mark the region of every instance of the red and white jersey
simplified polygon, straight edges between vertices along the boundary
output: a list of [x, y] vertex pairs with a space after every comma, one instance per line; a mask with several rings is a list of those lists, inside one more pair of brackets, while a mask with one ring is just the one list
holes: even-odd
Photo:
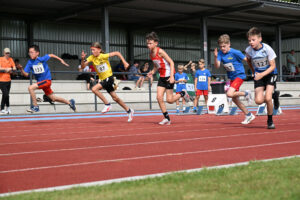
[[150, 57], [153, 62], [158, 69], [160, 74], [160, 77], [169, 77], [171, 73], [171, 71], [170, 64], [163, 58], [159, 56], [159, 52], [160, 48], [158, 47], [157, 46], [157, 51], [155, 57], [152, 57], [151, 53], [150, 56]]

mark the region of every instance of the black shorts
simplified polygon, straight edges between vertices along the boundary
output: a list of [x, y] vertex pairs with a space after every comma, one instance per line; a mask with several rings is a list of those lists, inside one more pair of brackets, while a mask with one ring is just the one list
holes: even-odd
[[103, 88], [104, 89], [109, 93], [113, 91], [114, 91], [114, 80], [113, 76], [111, 76], [103, 80], [99, 83]]
[[254, 88], [260, 87], [264, 87], [265, 90], [266, 88], [266, 86], [269, 85], [273, 85], [274, 87], [275, 88], [276, 88], [277, 74], [269, 74], [265, 76], [261, 79], [257, 81], [255, 79], [254, 82]]
[[166, 81], [171, 77], [160, 77], [158, 81], [157, 87], [158, 86], [163, 87], [167, 89], [173, 89], [174, 87], [174, 83], [171, 84], [169, 81]]

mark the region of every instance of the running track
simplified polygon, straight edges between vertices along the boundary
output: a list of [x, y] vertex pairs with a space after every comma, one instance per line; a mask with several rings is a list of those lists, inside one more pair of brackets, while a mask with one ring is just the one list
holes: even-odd
[[266, 129], [266, 116], [258, 116], [250, 125], [241, 125], [240, 122], [244, 119], [243, 115], [230, 116], [198, 115], [179, 116], [171, 115], [172, 125], [168, 126], [161, 126], [156, 123], [162, 119], [160, 112], [137, 112], [133, 122], [127, 124], [127, 117], [122, 113], [112, 113], [104, 115], [92, 113], [87, 113], [52, 115], [10, 116], [0, 118], [0, 194], [28, 190], [83, 183], [127, 177], [160, 173], [199, 168], [206, 166], [214, 166], [256, 160], [269, 159], [288, 156], [300, 155], [300, 106], [288, 106], [283, 108], [283, 115], [273, 117], [277, 129], [273, 130]]

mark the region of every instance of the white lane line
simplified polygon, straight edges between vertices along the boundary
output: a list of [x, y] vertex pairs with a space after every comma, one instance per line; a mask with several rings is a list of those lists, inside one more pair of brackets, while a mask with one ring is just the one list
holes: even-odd
[[145, 159], [158, 158], [164, 157], [179, 156], [196, 154], [223, 151], [236, 150], [252, 148], [265, 147], [277, 145], [283, 145], [287, 144], [300, 143], [300, 140], [293, 140], [295, 141], [290, 141], [274, 143], [261, 144], [257, 145], [242, 146], [236, 147], [224, 148], [205, 150], [187, 152], [171, 153], [154, 155], [144, 156], [134, 157], [122, 158], [116, 159], [102, 160], [87, 162], [76, 163], [59, 165], [48, 166], [18, 169], [12, 170], [0, 171], [0, 174], [5, 174], [9, 173], [22, 172], [32, 171], [50, 169], [68, 167], [81, 166], [85, 165], [100, 164], [113, 162], [130, 161]]
[[58, 149], [44, 150], [36, 151], [24, 152], [8, 153], [0, 154], [0, 157], [6, 157], [20, 155], [34, 154], [43, 153], [58, 152], [67, 151], [88, 150], [92, 149], [109, 148], [117, 147], [136, 146], [141, 145], [158, 144], [167, 143], [180, 142], [193, 141], [202, 140], [215, 139], [226, 138], [235, 137], [252, 136], [263, 135], [267, 134], [271, 136], [270, 133], [274, 134], [275, 133], [283, 133], [298, 132], [298, 130], [286, 130], [282, 131], [278, 131], [274, 132], [275, 131], [258, 132], [260, 133], [254, 132], [256, 133], [238, 134], [226, 135], [218, 136], [200, 137], [190, 138], [180, 139], [168, 140], [164, 140], [145, 142], [134, 143], [120, 144], [110, 145], [90, 146], [86, 147], [70, 148]]
[[[195, 128], [191, 129], [187, 129], [178, 131], [173, 131], [155, 132], [153, 134], [153, 132], [137, 134], [127, 135], [129, 134], [117, 135], [106, 135], [102, 136], [86, 137], [73, 138], [65, 139], [42, 140], [37, 140], [20, 142], [16, 142], [0, 143], [0, 146], [9, 145], [27, 144], [38, 143], [58, 142], [71, 141], [81, 140], [100, 139], [110, 138], [127, 137], [147, 136], [163, 134], [168, 134], [190, 132], [195, 132], [200, 131], [199, 129], [195, 130]], [[201, 129], [201, 130], [202, 131], [227, 130], [230, 128], [226, 127], [222, 127], [224, 128], [209, 128]], [[284, 125], [284, 126], [288, 125], [299, 124], [297, 123], [285, 123], [281, 124], [277, 124], [277, 126]], [[235, 127], [234, 129], [245, 129], [244, 125], [239, 127]], [[87, 133], [82, 131], [79, 133]], [[71, 134], [73, 133], [69, 133], [67, 134]], [[135, 130], [137, 129], [132, 129]]]
[[[186, 173], [199, 172], [203, 170], [203, 169], [207, 170], [216, 169], [228, 168], [233, 167], [249, 165], [250, 161], [248, 162], [242, 162], [223, 165], [209, 167], [184, 170], [169, 172], [163, 173], [159, 173], [147, 175], [136, 176], [121, 178], [112, 179], [108, 180], [91, 182], [75, 184], [60, 186], [44, 188], [14, 192], [4, 193], [0, 194], [0, 197], [5, 197], [9, 196], [22, 194], [36, 192], [47, 192], [64, 190], [69, 189], [76, 187], [81, 187], [100, 186], [115, 183], [125, 182], [130, 181], [136, 181], [151, 178], [164, 177], [162, 176], [170, 175], [176, 173]], [[294, 158], [300, 158], [300, 155], [294, 155], [296, 156], [291, 156], [275, 158], [271, 159], [260, 160], [256, 160], [256, 161], [261, 162], [267, 162], [277, 160], [289, 159]], [[251, 163], [253, 163], [252, 160]]]

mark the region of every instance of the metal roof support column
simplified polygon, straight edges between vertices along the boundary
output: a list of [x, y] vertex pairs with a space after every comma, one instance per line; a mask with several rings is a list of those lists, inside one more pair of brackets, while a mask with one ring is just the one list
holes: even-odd
[[283, 81], [283, 77], [282, 74], [283, 76], [282, 72], [283, 74], [282, 65], [282, 44], [281, 29], [280, 25], [276, 25], [276, 38], [275, 47], [277, 56], [276, 61], [276, 66], [279, 66], [279, 71], [280, 79], [279, 79], [281, 83]]
[[134, 46], [133, 31], [131, 30], [131, 26], [128, 30], [127, 28], [127, 60], [128, 60], [133, 63], [129, 63], [132, 64], [133, 64], [134, 60]]
[[204, 60], [205, 58], [205, 66], [209, 65], [208, 64], [208, 49], [207, 32], [207, 17], [204, 16], [200, 18], [201, 22], [200, 20], [201, 28], [201, 52], [202, 50], [201, 54], [203, 55], [201, 55]]
[[[32, 44], [33, 46], [33, 25], [32, 21], [28, 21], [24, 22], [26, 23], [26, 36], [27, 44], [27, 48], [26, 53], [28, 49]], [[28, 54], [25, 55], [28, 56]]]
[[107, 53], [109, 52], [109, 15], [108, 8], [106, 7], [102, 7], [102, 22], [101, 26], [102, 38], [102, 43], [104, 51]]

